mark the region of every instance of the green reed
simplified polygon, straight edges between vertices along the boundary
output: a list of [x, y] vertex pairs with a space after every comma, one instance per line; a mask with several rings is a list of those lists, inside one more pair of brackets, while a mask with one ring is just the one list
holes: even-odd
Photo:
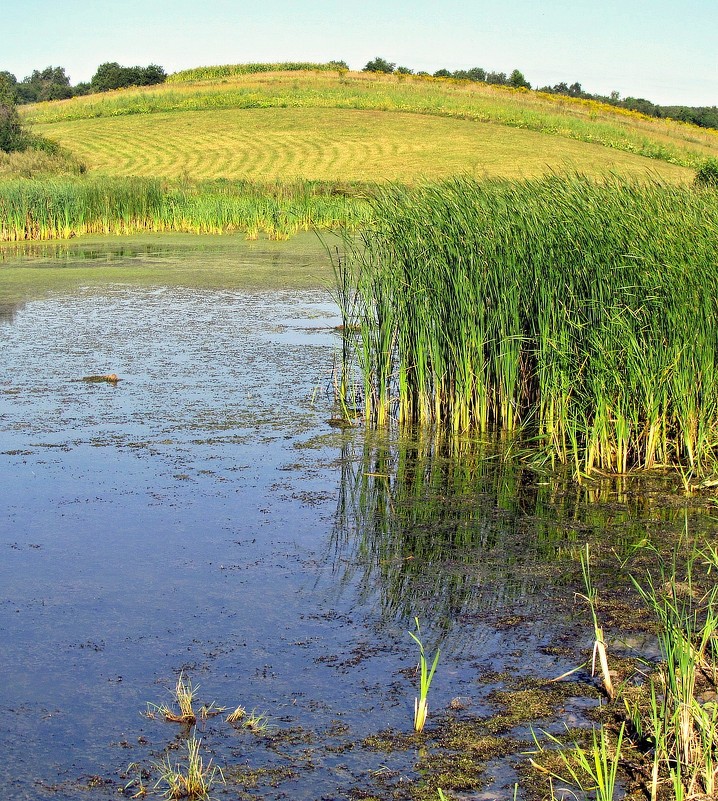
[[697, 792], [713, 797], [718, 789], [718, 706], [715, 701], [715, 691], [718, 680], [716, 637], [718, 630], [718, 588], [708, 576], [718, 565], [715, 551], [708, 549], [704, 552], [692, 551], [682, 572], [678, 567], [675, 554], [671, 563], [667, 565], [660, 559], [656, 579], [648, 572], [642, 581], [632, 576], [634, 585], [658, 623], [658, 638], [662, 656], [657, 675], [650, 678], [650, 702], [642, 733], [651, 741], [653, 749], [650, 796], [657, 799], [660, 776], [667, 776], [678, 798], [683, 791], [688, 798]]
[[148, 178], [56, 178], [44, 180], [12, 180], [0, 182], [0, 241], [65, 238], [90, 233], [126, 234], [143, 231], [210, 233], [244, 232], [251, 239], [263, 233], [271, 238], [284, 239], [299, 231], [343, 227], [354, 229], [366, 214], [366, 203], [357, 197], [358, 189], [337, 184], [297, 180], [262, 184], [240, 181], [171, 182]]
[[671, 464], [697, 469], [712, 461], [718, 429], [718, 262], [718, 194], [654, 183], [640, 185], [613, 178], [598, 183], [583, 177], [552, 177], [520, 183], [477, 182], [465, 177], [413, 190], [395, 187], [380, 189], [369, 199], [372, 223], [364, 229], [343, 268], [351, 273], [353, 307], [348, 315], [360, 322], [362, 335], [354, 339], [353, 355], [363, 375], [365, 417], [374, 424], [403, 423], [440, 425], [454, 431], [521, 430], [538, 439], [550, 461], [571, 464], [578, 476], [597, 470], [617, 472]]

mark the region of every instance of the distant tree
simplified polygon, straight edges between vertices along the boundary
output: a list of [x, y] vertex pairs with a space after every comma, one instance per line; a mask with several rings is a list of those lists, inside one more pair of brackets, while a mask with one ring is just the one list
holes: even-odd
[[72, 90], [70, 84], [70, 80], [63, 67], [54, 67], [50, 66], [42, 70], [35, 70], [21, 82], [17, 84], [18, 100], [26, 103], [62, 99], [72, 97]]
[[452, 78], [452, 73], [448, 70], [443, 68], [434, 72], [433, 77], [438, 78]]
[[515, 88], [520, 88], [531, 89], [531, 85], [526, 79], [522, 72], [517, 69], [514, 69], [511, 74], [508, 80], [509, 85]]
[[394, 72], [396, 64], [388, 61], [380, 57], [377, 57], [366, 64], [363, 70], [367, 72], [384, 73], [390, 74]]
[[143, 86], [163, 83], [167, 77], [165, 70], [160, 66], [152, 64], [146, 67], [135, 66], [131, 67], [125, 67], [116, 62], [107, 62], [100, 65], [91, 80], [92, 91], [101, 92], [132, 86]]
[[2, 99], [9, 100], [15, 104], [17, 101], [17, 80], [15, 75], [7, 71], [0, 71], [0, 103]]
[[503, 72], [500, 73], [491, 71], [487, 73], [486, 78], [486, 82], [490, 84], [501, 85], [505, 85], [508, 83], [508, 79], [505, 73]]
[[92, 93], [92, 87], [91, 83], [87, 82], [81, 82], [72, 87], [73, 96], [83, 96]]
[[403, 66], [398, 66], [395, 71], [396, 73], [404, 75], [408, 75], [413, 74], [413, 70], [407, 67]]
[[14, 89], [14, 85], [9, 78], [15, 77], [7, 73], [0, 73], [0, 150], [7, 152], [24, 149], [25, 145], [24, 137], [17, 110]]
[[627, 97], [621, 102], [621, 106], [628, 109], [642, 113], [648, 116], [660, 116], [657, 106], [650, 101], [643, 98], [639, 98]]
[[91, 85], [94, 91], [99, 92], [108, 91], [126, 86], [124, 68], [122, 68], [118, 62], [105, 62], [98, 67], [91, 80]]
[[478, 82], [482, 82], [486, 81], [487, 74], [485, 69], [479, 67], [468, 69], [467, 74], [470, 80]]

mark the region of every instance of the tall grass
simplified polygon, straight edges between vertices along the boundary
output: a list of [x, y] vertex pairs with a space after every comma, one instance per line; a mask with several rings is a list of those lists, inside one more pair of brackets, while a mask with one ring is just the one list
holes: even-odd
[[300, 62], [258, 63], [249, 63], [200, 67], [183, 70], [168, 76], [167, 83], [179, 83], [200, 80], [213, 80], [242, 75], [249, 75], [266, 72], [305, 71], [344, 71], [348, 69], [344, 62], [331, 61], [326, 63]]
[[712, 461], [718, 434], [718, 193], [651, 183], [641, 185], [614, 179], [596, 182], [575, 175], [517, 183], [477, 182], [463, 178], [415, 190], [386, 188], [371, 199], [372, 221], [343, 267], [350, 272], [352, 305], [345, 315], [361, 328], [357, 338], [346, 328], [362, 376], [365, 418], [380, 427], [391, 422], [440, 425], [454, 431], [521, 430], [537, 438], [552, 461], [571, 464], [579, 476], [597, 470], [625, 473], [629, 468], [676, 464], [695, 470]]
[[16, 180], [0, 182], [0, 241], [65, 238], [90, 233], [124, 234], [142, 231], [160, 231], [206, 233], [244, 232], [251, 239], [262, 233], [279, 240], [302, 230], [329, 229], [340, 226], [354, 228], [363, 220], [366, 205], [346, 187], [299, 180], [262, 185], [244, 181], [184, 182], [164, 182], [156, 179], [122, 178], [73, 179], [60, 177], [47, 180]]

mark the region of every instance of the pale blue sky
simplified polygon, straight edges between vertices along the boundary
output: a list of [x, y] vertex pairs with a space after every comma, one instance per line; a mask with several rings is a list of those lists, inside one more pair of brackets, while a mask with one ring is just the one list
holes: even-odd
[[378, 55], [415, 70], [462, 69], [478, 66], [504, 72], [519, 68], [534, 86], [579, 81], [588, 92], [609, 94], [612, 90], [664, 104], [718, 105], [718, 0], [510, 0], [504, 3], [473, 0], [367, 0], [352, 3], [333, 0], [162, 0], [0, 0], [0, 70], [9, 70], [20, 80], [34, 69], [63, 65], [73, 83], [89, 80], [100, 62], [117, 61], [127, 66], [157, 63], [170, 72], [193, 66], [254, 61], [324, 61], [343, 58], [354, 69], [361, 69], [367, 61]]

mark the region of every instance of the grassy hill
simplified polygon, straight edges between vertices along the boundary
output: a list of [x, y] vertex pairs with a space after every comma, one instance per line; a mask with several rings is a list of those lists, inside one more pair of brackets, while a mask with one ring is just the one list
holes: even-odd
[[[0, 240], [61, 238], [92, 232], [129, 232], [141, 230], [210, 232], [243, 231], [249, 236], [285, 237], [300, 229], [363, 226], [378, 186], [387, 182], [414, 185], [459, 175], [481, 179], [531, 179], [547, 174], [577, 173], [689, 186], [699, 165], [718, 156], [718, 132], [673, 121], [656, 119], [590, 101], [449, 79], [350, 72], [339, 67], [256, 72], [253, 64], [195, 70], [175, 75], [164, 85], [123, 90], [22, 107], [23, 120], [34, 132], [61, 145], [59, 162], [29, 152], [0, 157]], [[87, 173], [77, 175], [81, 162]]]
[[59, 142], [86, 162], [90, 170], [106, 175], [134, 175], [164, 177], [271, 179], [289, 177], [329, 180], [413, 182], [423, 178], [440, 178], [460, 172], [489, 177], [528, 177], [549, 171], [616, 172], [629, 175], [652, 173], [677, 182], [689, 178], [687, 170], [709, 156], [718, 156], [718, 133], [667, 120], [658, 120], [593, 102], [453, 80], [344, 72], [339, 70], [240, 74], [202, 80], [173, 80], [161, 86], [126, 90], [31, 106], [24, 110], [25, 118], [40, 133]]

